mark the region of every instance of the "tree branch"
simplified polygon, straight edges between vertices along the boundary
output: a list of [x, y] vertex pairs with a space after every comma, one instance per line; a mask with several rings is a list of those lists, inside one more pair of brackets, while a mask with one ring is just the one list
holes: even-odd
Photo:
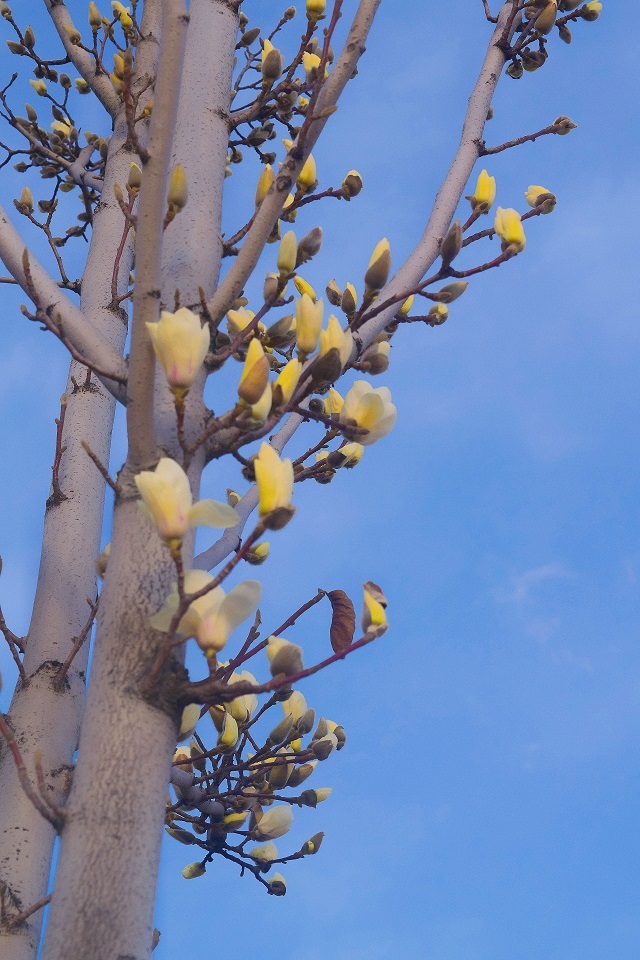
[[29, 297], [36, 296], [39, 302], [35, 304], [52, 316], [59, 316], [62, 321], [65, 337], [87, 364], [99, 368], [106, 380], [105, 385], [116, 398], [123, 399], [117, 381], [126, 381], [127, 371], [126, 362], [72, 302], [62, 293], [58, 284], [35, 258], [29, 253], [27, 272], [24, 263], [25, 244], [7, 216], [6, 212], [0, 205], [0, 258], [9, 272]]
[[87, 82], [98, 99], [112, 117], [116, 116], [120, 107], [120, 100], [107, 74], [98, 72], [96, 62], [86, 51], [72, 43], [67, 29], [73, 32], [76, 28], [64, 0], [43, 0], [58, 33], [67, 55], [83, 79]]
[[[506, 59], [506, 54], [499, 44], [503, 43], [506, 29], [508, 39], [513, 33], [516, 23], [512, 15], [517, 7], [515, 0], [509, 0], [502, 8], [484, 62], [470, 98], [459, 146], [436, 200], [421, 240], [378, 297], [381, 302], [399, 296], [405, 290], [415, 288], [438, 257], [442, 240], [446, 234], [483, 146], [483, 132], [490, 105]], [[393, 305], [368, 321], [364, 314], [364, 322], [354, 336], [359, 352], [371, 343], [391, 320], [397, 311], [397, 306]]]
[[137, 219], [136, 244], [136, 282], [134, 290], [127, 419], [129, 445], [128, 460], [133, 471], [152, 466], [156, 456], [153, 404], [154, 390], [155, 356], [146, 323], [158, 320], [162, 282], [161, 275], [163, 225], [166, 204], [166, 192], [178, 103], [185, 40], [188, 18], [183, 0], [168, 0], [164, 8], [162, 39], [147, 157], [143, 164], [143, 174]]
[[313, 110], [313, 117], [304, 137], [299, 136], [289, 152], [272, 188], [258, 210], [236, 259], [207, 306], [214, 321], [219, 321], [240, 294], [257, 263], [267, 241], [281, 213], [291, 187], [295, 182], [305, 162], [323, 130], [328, 118], [327, 112], [336, 105], [344, 88], [354, 72], [358, 62], [365, 49], [364, 45], [381, 0], [360, 0], [344, 47], [323, 87]]

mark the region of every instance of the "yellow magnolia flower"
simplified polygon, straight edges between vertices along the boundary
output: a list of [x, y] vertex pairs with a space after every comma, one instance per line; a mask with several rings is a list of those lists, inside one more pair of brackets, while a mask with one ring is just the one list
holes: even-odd
[[[213, 655], [224, 647], [231, 633], [255, 611], [261, 599], [261, 584], [257, 581], [244, 581], [233, 588], [227, 595], [219, 585], [192, 602], [178, 624], [178, 634], [193, 637], [201, 648], [209, 655]], [[153, 628], [162, 632], [167, 632], [179, 603], [178, 584], [173, 584], [172, 589], [163, 607], [149, 619]], [[215, 579], [204, 570], [189, 570], [185, 575], [184, 583], [185, 595], [193, 594], [207, 586]]]
[[255, 196], [255, 206], [259, 207], [265, 198], [275, 180], [275, 175], [271, 165], [268, 164], [264, 166], [258, 181]]
[[271, 841], [269, 841], [264, 844], [253, 847], [247, 851], [249, 856], [253, 859], [263, 863], [269, 863], [274, 860], [278, 859], [278, 851], [276, 845]]
[[354, 442], [350, 442], [339, 448], [338, 452], [346, 459], [341, 465], [341, 467], [352, 468], [360, 462], [364, 453], [364, 446], [360, 443]]
[[364, 585], [364, 599], [361, 622], [362, 629], [365, 634], [373, 633], [378, 636], [385, 632], [388, 626], [386, 614], [387, 601], [381, 589], [372, 581], [368, 581]]
[[404, 316], [408, 315], [413, 305], [416, 296], [412, 294], [405, 300], [400, 309], [400, 315]]
[[286, 405], [291, 399], [297, 386], [302, 370], [302, 363], [296, 359], [291, 359], [285, 366], [276, 379], [273, 389], [273, 401], [275, 406], [280, 407]]
[[161, 537], [171, 546], [177, 545], [183, 538], [190, 527], [205, 526], [224, 529], [234, 526], [239, 522], [239, 516], [234, 509], [223, 503], [208, 499], [193, 504], [190, 486], [187, 475], [177, 462], [169, 458], [162, 458], [154, 471], [142, 471], [134, 477], [141, 499], [139, 506], [156, 528]]
[[[226, 709], [234, 718], [239, 723], [243, 723], [249, 720], [257, 708], [258, 704], [258, 697], [254, 694], [245, 694], [235, 698], [226, 704]], [[257, 685], [257, 681], [254, 675], [247, 670], [244, 670], [239, 673], [233, 672], [228, 681], [229, 686], [239, 682], [248, 682]]]
[[306, 74], [307, 80], [311, 82], [316, 78], [318, 69], [322, 59], [316, 54], [308, 52], [304, 52], [302, 60], [302, 64]]
[[200, 718], [201, 706], [195, 703], [189, 705], [184, 708], [182, 713], [178, 735], [178, 740], [188, 739], [193, 732]]
[[273, 392], [271, 384], [267, 383], [265, 390], [258, 401], [251, 405], [251, 419], [259, 423], [264, 423], [269, 415], [273, 404]]
[[259, 495], [259, 516], [264, 518], [281, 509], [290, 510], [294, 479], [292, 463], [290, 459], [281, 460], [275, 450], [264, 441], [254, 463], [254, 467]]
[[326, 0], [306, 0], [306, 11], [308, 19], [312, 21], [315, 21], [325, 14], [326, 8]]
[[308, 294], [303, 294], [301, 298], [297, 300], [295, 305], [296, 321], [296, 341], [298, 349], [305, 356], [311, 354], [317, 347], [322, 326], [324, 306], [322, 299], [314, 302]]
[[29, 82], [32, 87], [36, 93], [40, 96], [45, 96], [47, 93], [47, 86], [46, 82], [42, 79], [30, 79]]
[[176, 213], [182, 210], [187, 203], [188, 195], [187, 180], [184, 168], [181, 164], [177, 164], [174, 168], [170, 178], [168, 194], [168, 204], [170, 211]]
[[297, 180], [297, 184], [300, 189], [306, 192], [310, 191], [317, 184], [317, 172], [316, 163], [313, 155], [309, 155], [301, 170]]
[[339, 321], [336, 316], [331, 315], [328, 319], [328, 325], [326, 330], [321, 330], [320, 335], [320, 345], [319, 356], [322, 357], [328, 353], [330, 349], [337, 349], [340, 357], [341, 369], [342, 370], [350, 357], [353, 345], [353, 339], [350, 330], [343, 330]]
[[516, 252], [521, 252], [526, 247], [526, 239], [520, 216], [517, 211], [511, 208], [504, 209], [498, 206], [496, 213], [494, 228], [496, 232], [503, 240], [503, 251], [509, 247], [514, 247]]
[[238, 742], [239, 736], [239, 730], [237, 721], [229, 712], [225, 712], [222, 728], [219, 736], [217, 745], [226, 752], [234, 749]]
[[176, 393], [186, 393], [194, 382], [203, 363], [210, 346], [210, 336], [208, 324], [202, 326], [199, 316], [185, 306], [174, 313], [162, 310], [160, 320], [156, 323], [146, 323], [155, 353], [163, 369], [171, 390]]
[[552, 212], [556, 204], [556, 198], [554, 194], [543, 186], [535, 185], [530, 185], [525, 193], [525, 197], [529, 206], [533, 208], [544, 207], [543, 212], [548, 213]]
[[301, 276], [296, 276], [293, 281], [294, 285], [301, 296], [307, 294], [315, 303], [317, 299], [316, 293], [313, 287], [305, 280]]
[[277, 261], [277, 265], [279, 272], [282, 277], [287, 277], [291, 275], [295, 269], [298, 246], [295, 232], [291, 230], [284, 235], [280, 243]]
[[54, 121], [51, 125], [52, 131], [58, 134], [64, 138], [68, 137], [70, 133], [72, 128], [70, 124], [66, 122], [60, 121]]
[[389, 389], [385, 387], [373, 388], [367, 381], [357, 380], [346, 395], [340, 415], [340, 422], [347, 424], [353, 424], [368, 431], [365, 435], [358, 437], [358, 442], [365, 446], [370, 445], [388, 434], [394, 426], [397, 413], [395, 405], [391, 401], [391, 395]]
[[271, 807], [262, 817], [256, 826], [255, 831], [258, 836], [271, 840], [278, 838], [286, 834], [289, 830], [294, 820], [294, 816], [290, 806], [281, 805]]
[[496, 182], [495, 177], [489, 175], [485, 168], [479, 174], [473, 195], [469, 198], [474, 212], [485, 214], [489, 211], [495, 200], [496, 194]]
[[290, 715], [295, 722], [301, 719], [307, 711], [307, 704], [304, 695], [299, 691], [293, 691], [291, 695], [287, 700], [281, 701], [281, 705], [285, 718]]
[[[229, 310], [227, 314], [227, 329], [230, 337], [234, 338], [249, 325], [255, 316], [254, 312], [245, 308], [235, 309]], [[257, 333], [263, 333], [267, 330], [264, 324], [258, 322]]]
[[112, 0], [111, 4], [114, 16], [114, 18], [118, 19], [123, 29], [128, 31], [132, 26], [133, 22], [130, 14], [131, 12], [130, 7], [125, 7], [122, 3]]
[[332, 387], [329, 389], [328, 393], [323, 402], [324, 407], [324, 411], [327, 416], [339, 415], [341, 413], [344, 403], [344, 399], [336, 389]]

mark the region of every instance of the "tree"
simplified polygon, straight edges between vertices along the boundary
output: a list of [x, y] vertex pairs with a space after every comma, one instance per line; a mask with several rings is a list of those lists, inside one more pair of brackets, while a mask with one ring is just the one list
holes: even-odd
[[[478, 161], [523, 141], [568, 133], [574, 125], [565, 116], [525, 137], [491, 148], [484, 144], [484, 126], [503, 67], [515, 79], [544, 65], [551, 30], [567, 41], [572, 23], [598, 18], [600, 3], [533, 3], [524, 12], [511, 0], [492, 17], [486, 58], [470, 101], [462, 140], [418, 245], [392, 277], [389, 245], [377, 243], [362, 282], [342, 289], [330, 282], [325, 297], [349, 323], [329, 322], [318, 345], [323, 310], [297, 269], [321, 253], [318, 228], [298, 238], [291, 228], [297, 211], [321, 199], [355, 200], [363, 183], [355, 170], [338, 187], [318, 189], [312, 152], [358, 62], [380, 2], [365, 0], [351, 10], [348, 38], [335, 58], [331, 47], [343, 4], [308, 3], [302, 43], [283, 56], [291, 40], [292, 8], [285, 11], [268, 45], [239, 12], [239, 2], [193, 2], [187, 16], [181, 2], [147, 2], [133, 11], [117, 3], [107, 23], [90, 4], [88, 32], [77, 27], [64, 3], [46, 3], [65, 54], [42, 60], [38, 37], [4, 6], [3, 16], [16, 35], [9, 48], [35, 71], [31, 86], [47, 107], [18, 116], [11, 83], [2, 91], [3, 114], [11, 130], [6, 156], [29, 178], [35, 171], [54, 188], [35, 208], [33, 178], [17, 199], [16, 213], [44, 231], [61, 280], [42, 267], [3, 212], [0, 222], [0, 254], [8, 272], [31, 299], [27, 315], [60, 340], [73, 357], [58, 424], [52, 487], [47, 505], [41, 568], [27, 642], [2, 625], [22, 676], [6, 719], [0, 781], [8, 830], [2, 836], [4, 936], [11, 957], [35, 956], [41, 912], [26, 914], [44, 898], [56, 833], [61, 841], [44, 957], [147, 956], [151, 948], [154, 890], [168, 781], [178, 788], [168, 824], [177, 840], [206, 847], [201, 856], [244, 859], [272, 894], [284, 891], [238, 844], [246, 831], [260, 837], [260, 814], [222, 775], [244, 748], [255, 694], [273, 692], [273, 708], [305, 671], [296, 645], [269, 643], [272, 679], [260, 685], [250, 676], [230, 685], [231, 672], [265, 644], [252, 629], [246, 644], [230, 646], [231, 666], [217, 666], [231, 626], [244, 622], [257, 607], [258, 588], [252, 579], [230, 591], [221, 617], [218, 587], [243, 559], [263, 561], [265, 530], [277, 532], [290, 520], [291, 466], [280, 455], [300, 426], [313, 420], [324, 429], [294, 461], [297, 480], [328, 482], [392, 427], [395, 412], [387, 392], [367, 386], [351, 387], [343, 404], [334, 387], [346, 366], [368, 380], [388, 367], [390, 341], [411, 321], [438, 327], [473, 276], [506, 263], [525, 249], [524, 221], [552, 212], [556, 198], [544, 187], [531, 187], [527, 214], [508, 208], [475, 227], [494, 205], [495, 181], [488, 173], [473, 174]], [[266, 729], [265, 765], [248, 785], [256, 796], [299, 783], [308, 771], [280, 753], [282, 745], [316, 732], [297, 760], [322, 759], [343, 742], [341, 728], [315, 727], [298, 694]], [[339, 591], [331, 591], [333, 657], [338, 660], [377, 638], [386, 626], [384, 593], [368, 581], [361, 637], [354, 643], [353, 604]], [[205, 499], [188, 518], [204, 466], [225, 456], [238, 459], [251, 490], [241, 499], [215, 505]], [[106, 482], [115, 494], [112, 546], [100, 602], [88, 702], [83, 703], [88, 640], [97, 608], [94, 567], [99, 550]], [[242, 163], [252, 167], [246, 224], [233, 236], [220, 238], [224, 176]], [[211, 762], [174, 753], [178, 726], [192, 703], [209, 709], [220, 730], [218, 743], [195, 742]], [[115, 404], [126, 402], [128, 459], [115, 481], [106, 471]], [[70, 280], [64, 265], [65, 246], [91, 232], [81, 286]], [[104, 135], [79, 136], [83, 93], [104, 107]], [[211, 674], [195, 682], [184, 671], [183, 652], [187, 635], [203, 648]], [[193, 560], [195, 522], [229, 529]], [[202, 399], [207, 375], [219, 384], [228, 405], [214, 415]], [[60, 239], [56, 215], [77, 215], [69, 201], [80, 202], [80, 220]], [[266, 806], [262, 839], [279, 834], [282, 824]], [[502, 240], [486, 258], [474, 250], [497, 232]], [[246, 91], [247, 104], [228, 106], [233, 83]], [[267, 148], [281, 133], [292, 138], [284, 154]], [[242, 530], [259, 503], [259, 520], [243, 541]], [[313, 806], [323, 797], [304, 789], [299, 802]], [[121, 774], [136, 767], [136, 790]], [[471, 204], [456, 218], [466, 189]], [[75, 84], [57, 67], [78, 71]], [[195, 782], [204, 768], [207, 793]]]

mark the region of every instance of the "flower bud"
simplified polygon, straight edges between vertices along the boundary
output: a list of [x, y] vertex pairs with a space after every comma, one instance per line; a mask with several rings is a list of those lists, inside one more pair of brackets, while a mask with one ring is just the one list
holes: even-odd
[[255, 204], [256, 208], [259, 207], [265, 198], [275, 180], [275, 175], [270, 163], [264, 166], [259, 178], [255, 195]]
[[88, 21], [94, 32], [98, 30], [102, 25], [102, 16], [95, 3], [91, 0], [88, 11]]
[[449, 313], [448, 307], [442, 303], [437, 303], [429, 310], [428, 317], [428, 322], [433, 326], [442, 324], [448, 319]]
[[456, 300], [465, 292], [468, 287], [468, 281], [455, 281], [446, 285], [434, 294], [431, 294], [431, 297], [438, 302], [448, 304]]
[[270, 86], [281, 76], [284, 64], [284, 60], [280, 50], [276, 49], [268, 39], [263, 40], [263, 46], [261, 62], [261, 70], [264, 86]]
[[440, 252], [444, 268], [448, 267], [457, 256], [462, 248], [462, 232], [460, 220], [458, 218], [450, 227], [441, 244]]
[[269, 895], [282, 896], [286, 895], [286, 882], [284, 877], [279, 873], [274, 873], [268, 880], [269, 886], [268, 891]]
[[337, 306], [341, 304], [342, 296], [342, 291], [338, 286], [335, 280], [333, 278], [327, 285], [325, 290], [328, 301], [333, 306]]
[[555, 131], [556, 134], [565, 136], [578, 126], [567, 116], [562, 115], [555, 119], [553, 126], [560, 128]]
[[538, 34], [543, 35], [550, 33], [555, 23], [557, 15], [557, 3], [553, 0], [549, 3], [548, 1], [537, 17], [534, 24], [536, 30]]
[[34, 201], [32, 193], [29, 187], [25, 186], [22, 190], [18, 201], [14, 201], [16, 208], [21, 213], [25, 215], [32, 214], [34, 207]]
[[357, 309], [358, 303], [357, 294], [355, 288], [352, 283], [347, 283], [346, 287], [342, 295], [341, 308], [348, 318], [353, 315]]
[[305, 842], [301, 848], [300, 853], [304, 855], [312, 855], [318, 852], [324, 838], [324, 832], [318, 832]]
[[250, 564], [256, 566], [261, 565], [265, 562], [269, 555], [270, 549], [270, 543], [267, 541], [263, 541], [258, 543], [246, 553], [244, 559]]
[[506, 70], [507, 74], [514, 79], [520, 79], [523, 75], [523, 67], [522, 63], [520, 59], [516, 59], [510, 63]]
[[296, 359], [292, 359], [285, 366], [276, 379], [273, 389], [273, 405], [278, 408], [284, 406], [289, 403], [294, 393], [300, 378], [302, 371], [302, 365], [300, 361]]
[[169, 209], [175, 214], [183, 209], [187, 201], [187, 181], [184, 169], [181, 164], [177, 164], [172, 172], [169, 185], [168, 200]]
[[322, 228], [318, 226], [307, 233], [300, 241], [298, 247], [296, 267], [307, 262], [319, 253], [322, 245], [323, 233]]
[[192, 879], [205, 875], [206, 869], [204, 862], [196, 862], [188, 865], [182, 870], [182, 876], [186, 879]]
[[600, 15], [602, 11], [602, 3], [597, 0], [590, 0], [580, 12], [583, 19], [589, 22], [595, 21]]
[[391, 254], [388, 240], [384, 237], [376, 246], [371, 257], [364, 279], [365, 285], [368, 291], [379, 291], [386, 284], [390, 270], [391, 264]]
[[306, 0], [306, 10], [307, 16], [310, 21], [314, 22], [324, 15], [326, 10], [326, 0]]
[[255, 404], [261, 399], [268, 384], [270, 368], [268, 359], [265, 354], [261, 342], [254, 336], [249, 344], [242, 375], [238, 387], [239, 398], [249, 405]]
[[363, 183], [361, 175], [355, 170], [351, 170], [342, 181], [341, 188], [342, 195], [345, 200], [349, 201], [360, 193], [363, 188]]
[[288, 676], [298, 673], [303, 669], [302, 655], [302, 651], [300, 647], [282, 638], [277, 638], [273, 636], [268, 639], [266, 651], [270, 666], [271, 675], [275, 677], [281, 674]]
[[46, 96], [47, 92], [47, 86], [46, 82], [42, 79], [35, 79], [37, 80], [30, 79], [29, 83], [37, 94], [40, 96]]
[[309, 155], [301, 170], [297, 180], [297, 185], [302, 192], [307, 193], [312, 192], [317, 184], [317, 176], [316, 163], [313, 155]]
[[293, 272], [296, 266], [297, 253], [298, 247], [295, 232], [292, 230], [286, 233], [282, 239], [280, 244], [277, 262], [278, 269], [281, 277], [287, 277]]
[[547, 214], [553, 211], [556, 205], [557, 200], [555, 195], [542, 186], [534, 185], [530, 185], [525, 193], [525, 197], [530, 207], [540, 210], [543, 214]]
[[313, 772], [318, 763], [317, 759], [304, 764], [293, 771], [289, 779], [288, 786], [292, 788], [296, 787], [302, 784]]

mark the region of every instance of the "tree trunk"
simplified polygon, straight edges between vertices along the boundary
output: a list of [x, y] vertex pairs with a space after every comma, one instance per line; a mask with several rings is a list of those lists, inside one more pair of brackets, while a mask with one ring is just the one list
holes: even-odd
[[[162, 605], [174, 575], [168, 552], [134, 501], [137, 493], [126, 468], [121, 479], [125, 488], [115, 510], [112, 549], [103, 593], [88, 701], [61, 847], [61, 851], [42, 960], [113, 960], [117, 957], [144, 960], [151, 954], [155, 892], [171, 758], [175, 747], [177, 713], [170, 697], [150, 703], [141, 694], [140, 686], [163, 637], [149, 628], [149, 616]], [[175, 161], [184, 164], [189, 186], [189, 202], [164, 235], [163, 302], [171, 308], [175, 289], [179, 287], [181, 304], [197, 304], [201, 286], [207, 294], [214, 288], [220, 265], [221, 200], [228, 136], [225, 114], [228, 109], [238, 15], [229, 3], [218, 0], [192, 0], [174, 152]], [[155, 421], [160, 447], [173, 449], [175, 423], [168, 414]], [[202, 414], [201, 392], [193, 388], [189, 397], [187, 426], [196, 430]], [[197, 490], [203, 461], [197, 458], [191, 469], [192, 486]], [[192, 539], [183, 548], [188, 563], [193, 545]]]

